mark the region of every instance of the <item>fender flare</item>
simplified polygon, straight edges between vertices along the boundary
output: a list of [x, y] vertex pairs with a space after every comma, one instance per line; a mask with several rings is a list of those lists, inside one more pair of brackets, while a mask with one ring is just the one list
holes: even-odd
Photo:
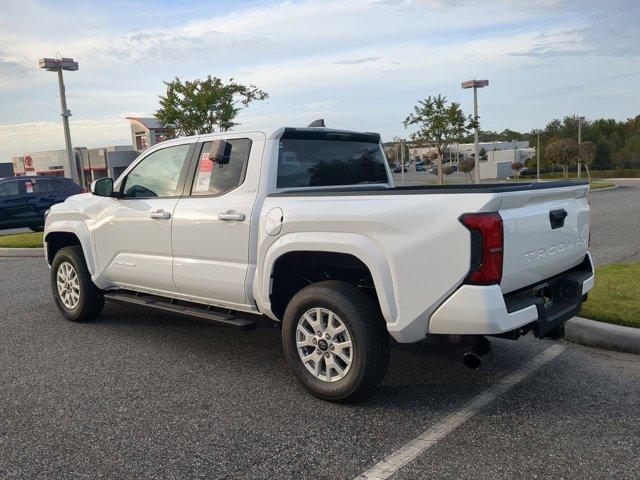
[[316, 251], [342, 253], [351, 255], [359, 259], [369, 270], [372, 276], [382, 314], [386, 322], [394, 322], [397, 317], [397, 304], [390, 262], [379, 247], [370, 239], [363, 235], [352, 233], [328, 232], [301, 232], [285, 234], [260, 252], [256, 277], [258, 281], [254, 287], [254, 296], [260, 311], [277, 321], [271, 309], [270, 296], [272, 289], [271, 277], [276, 261], [285, 254], [298, 251]]
[[[92, 247], [91, 236], [85, 223], [81, 221], [61, 220], [63, 221], [57, 221], [51, 225], [47, 226], [44, 238], [45, 244], [45, 248], [47, 248], [47, 239], [51, 234], [60, 233], [70, 233], [75, 235], [78, 239], [82, 248], [88, 271], [93, 278], [96, 272], [97, 259], [95, 258], [94, 251]], [[47, 253], [47, 260], [48, 258], [48, 251]]]

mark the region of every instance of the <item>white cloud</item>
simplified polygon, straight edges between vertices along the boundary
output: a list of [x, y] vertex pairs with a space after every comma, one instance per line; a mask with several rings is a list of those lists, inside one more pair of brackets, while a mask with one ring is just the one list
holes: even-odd
[[[0, 146], [12, 152], [11, 155], [21, 155], [30, 151], [64, 149], [64, 144], [62, 122], [52, 122], [38, 121], [7, 125], [0, 125]], [[122, 117], [103, 118], [94, 120], [86, 120], [70, 121], [70, 127], [74, 146], [84, 146], [91, 147], [111, 145], [131, 145], [131, 139], [129, 126], [124, 116], [138, 116], [134, 114], [123, 114]], [[10, 160], [6, 158], [1, 161]]]
[[[177, 76], [190, 79], [213, 75], [255, 84], [269, 92], [270, 100], [253, 105], [239, 116], [244, 128], [271, 127], [289, 123], [299, 125], [324, 115], [330, 125], [381, 131], [388, 137], [402, 132], [400, 122], [416, 100], [432, 93], [444, 93], [468, 108], [468, 96], [458, 88], [460, 80], [477, 76], [490, 77], [492, 86], [482, 93], [482, 114], [491, 128], [526, 128], [557, 111], [524, 96], [573, 84], [577, 75], [584, 81], [580, 106], [561, 103], [562, 108], [589, 109], [590, 101], [602, 111], [602, 88], [597, 102], [589, 100], [590, 81], [613, 67], [623, 76], [640, 68], [634, 58], [625, 63], [610, 63], [625, 52], [633, 56], [640, 44], [636, 27], [640, 10], [632, 1], [609, 0], [606, 18], [598, 14], [604, 6], [596, 0], [574, 2], [563, 0], [502, 1], [380, 0], [273, 1], [245, 6], [235, 3], [227, 10], [201, 4], [192, 19], [170, 21], [172, 12], [184, 14], [180, 6], [163, 8], [161, 23], [153, 24], [153, 11], [145, 27], [122, 12], [109, 11], [109, 3], [91, 6], [74, 2], [72, 6], [25, 0], [7, 4], [0, 21], [0, 124], [0, 158], [38, 148], [62, 148], [57, 89], [53, 75], [36, 71], [36, 59], [59, 52], [80, 60], [80, 70], [65, 77], [72, 116], [72, 139], [75, 145], [100, 145], [128, 140], [128, 126], [123, 112], [134, 110], [149, 116], [157, 107], [157, 95], [163, 92], [162, 81]], [[624, 102], [601, 114], [623, 114], [639, 107], [638, 101]], [[74, 28], [59, 28], [69, 23], [71, 7]], [[623, 77], [619, 84], [629, 84], [635, 79]], [[514, 109], [514, 99], [522, 102]]]

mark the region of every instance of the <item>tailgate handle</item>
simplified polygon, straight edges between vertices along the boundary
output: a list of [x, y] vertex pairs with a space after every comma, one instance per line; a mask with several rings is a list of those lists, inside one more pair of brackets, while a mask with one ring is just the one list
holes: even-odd
[[549, 217], [552, 230], [553, 229], [562, 228], [564, 225], [565, 218], [569, 215], [565, 209], [554, 210], [549, 212]]

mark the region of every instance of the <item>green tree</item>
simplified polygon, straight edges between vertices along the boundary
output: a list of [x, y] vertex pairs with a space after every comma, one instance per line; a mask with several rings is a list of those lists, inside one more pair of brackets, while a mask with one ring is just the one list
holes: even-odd
[[521, 162], [513, 162], [510, 167], [514, 172], [514, 176], [517, 178], [519, 177], [519, 173], [524, 167], [523, 163]]
[[411, 135], [412, 139], [432, 145], [436, 148], [438, 155], [438, 184], [443, 184], [443, 171], [442, 167], [443, 155], [454, 140], [459, 139], [475, 126], [474, 120], [469, 116], [465, 116], [457, 102], [448, 103], [445, 96], [439, 95], [434, 97], [430, 96], [414, 105], [414, 112], [408, 115], [404, 122], [404, 127], [417, 126], [419, 130]]
[[395, 144], [390, 146], [384, 146], [384, 148], [383, 148], [387, 161], [391, 167], [392, 166], [395, 165], [396, 161], [398, 161], [398, 149]]
[[221, 79], [208, 75], [206, 80], [182, 81], [176, 77], [172, 82], [164, 82], [166, 86], [166, 94], [160, 97], [160, 107], [155, 116], [162, 125], [172, 125], [178, 135], [192, 135], [210, 133], [217, 131], [226, 131], [239, 124], [234, 120], [239, 112], [255, 100], [263, 100], [268, 98], [268, 94], [253, 85], [246, 86], [234, 82], [232, 78], [225, 84]]
[[454, 168], [451, 166], [447, 166], [447, 167], [443, 169], [443, 171], [444, 175], [448, 176], [453, 174], [454, 172]]
[[590, 166], [592, 165], [596, 157], [597, 148], [595, 143], [591, 141], [584, 141], [579, 144], [579, 159], [580, 163]]
[[568, 179], [568, 167], [576, 163], [580, 155], [580, 150], [578, 144], [575, 140], [563, 138], [554, 141], [547, 146], [545, 150], [545, 157], [553, 163], [562, 167], [565, 179]]
[[459, 170], [465, 174], [465, 181], [467, 181], [467, 177], [468, 175], [470, 181], [471, 179], [471, 173], [475, 167], [475, 160], [471, 158], [467, 159], [465, 159], [460, 161], [459, 166]]
[[616, 166], [619, 168], [640, 168], [640, 135], [635, 135], [627, 139], [623, 148], [619, 149], [616, 155]]

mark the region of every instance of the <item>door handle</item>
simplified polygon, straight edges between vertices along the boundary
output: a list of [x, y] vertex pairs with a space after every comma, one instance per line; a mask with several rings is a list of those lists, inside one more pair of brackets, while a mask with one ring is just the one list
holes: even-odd
[[242, 213], [238, 213], [232, 210], [231, 210], [225, 213], [219, 213], [218, 216], [218, 220], [225, 221], [244, 221], [246, 216]]
[[172, 214], [161, 209], [150, 213], [150, 218], [155, 219], [170, 219]]

